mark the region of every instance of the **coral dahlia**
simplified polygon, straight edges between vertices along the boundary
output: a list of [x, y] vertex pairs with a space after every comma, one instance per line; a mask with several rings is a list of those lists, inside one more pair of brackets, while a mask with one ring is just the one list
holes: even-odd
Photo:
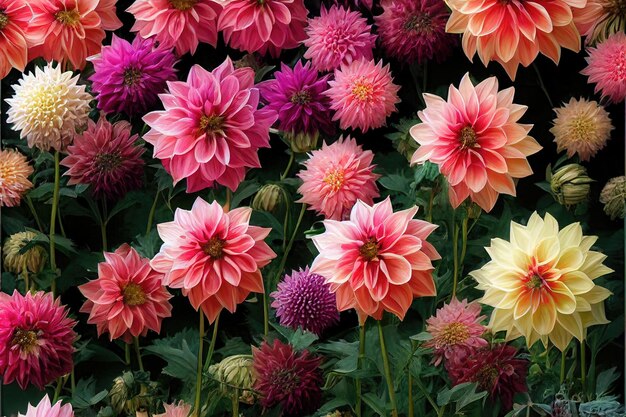
[[28, 61], [28, 48], [31, 42], [28, 34], [29, 28], [29, 23], [32, 17], [32, 11], [28, 4], [22, 0], [0, 0], [0, 79], [4, 78], [13, 67], [23, 72]]
[[30, 166], [25, 156], [20, 153], [16, 150], [5, 149], [0, 151], [0, 207], [4, 206], [9, 207], [18, 206], [21, 201], [21, 197], [33, 187], [32, 183], [28, 178], [34, 171], [32, 166]]
[[95, 10], [98, 14], [100, 16], [102, 28], [107, 31], [113, 31], [121, 28], [123, 24], [117, 15], [116, 4], [118, 0], [99, 0]]
[[588, 64], [586, 68], [581, 71], [581, 74], [588, 76], [588, 83], [596, 83], [595, 90], [596, 93], [601, 93], [603, 99], [607, 98], [614, 103], [619, 103], [625, 100], [626, 94], [626, 34], [619, 32], [610, 36], [604, 41], [593, 47], [587, 49], [589, 55], [586, 59]]
[[47, 393], [35, 407], [28, 403], [28, 408], [25, 414], [18, 413], [18, 417], [74, 417], [74, 412], [70, 403], [63, 405], [61, 400], [57, 401], [53, 406]]

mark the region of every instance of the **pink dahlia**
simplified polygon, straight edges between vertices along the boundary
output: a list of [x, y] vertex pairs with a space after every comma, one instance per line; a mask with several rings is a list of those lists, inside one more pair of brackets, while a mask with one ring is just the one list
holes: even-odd
[[361, 200], [367, 204], [373, 204], [373, 198], [379, 197], [379, 191], [375, 181], [381, 176], [372, 172], [375, 167], [372, 163], [374, 155], [370, 150], [364, 151], [356, 141], [348, 136], [345, 140], [341, 137], [331, 145], [324, 143], [321, 150], [312, 151], [308, 160], [304, 162], [305, 169], [299, 172], [298, 176], [303, 182], [298, 191], [303, 197], [298, 201], [308, 204], [310, 210], [314, 210], [323, 215], [328, 219], [341, 220], [348, 216], [357, 200]]
[[89, 78], [92, 83], [92, 91], [97, 94], [98, 108], [102, 110], [107, 114], [124, 112], [131, 116], [143, 114], [153, 107], [158, 101], [158, 94], [165, 92], [167, 86], [166, 82], [176, 80], [176, 71], [174, 67], [176, 59], [172, 51], [161, 46], [156, 46], [153, 38], [145, 40], [138, 36], [134, 40], [132, 44], [125, 40], [113, 35], [111, 46], [104, 46], [101, 53], [90, 59], [94, 66], [94, 74]]
[[22, 0], [0, 0], [0, 79], [5, 78], [12, 68], [16, 68], [23, 73], [28, 60], [28, 48], [30, 44], [30, 40], [28, 35], [29, 27], [29, 23], [32, 17], [32, 12], [28, 4]]
[[460, 366], [473, 349], [487, 346], [487, 341], [481, 337], [487, 328], [479, 323], [485, 319], [484, 315], [480, 316], [481, 310], [480, 304], [473, 302], [468, 304], [467, 300], [460, 301], [453, 297], [450, 303], [437, 310], [436, 314], [426, 321], [426, 331], [430, 333], [433, 338], [423, 345], [434, 350], [434, 364], [439, 365], [445, 358], [446, 364], [451, 363], [455, 366]]
[[74, 417], [74, 412], [70, 403], [63, 405], [61, 400], [57, 401], [54, 405], [51, 404], [50, 399], [46, 394], [35, 407], [28, 403], [28, 408], [25, 414], [18, 413], [18, 417]]
[[618, 103], [625, 100], [626, 94], [626, 34], [619, 32], [610, 36], [595, 47], [588, 48], [589, 56], [586, 58], [588, 65], [581, 73], [589, 77], [588, 83], [596, 83], [595, 90], [596, 93], [601, 93], [602, 98], [607, 98], [614, 103]]
[[188, 417], [190, 413], [191, 409], [191, 404], [186, 404], [181, 399], [178, 403], [166, 404], [164, 403], [165, 412], [161, 414], [155, 414], [154, 417]]
[[472, 59], [476, 52], [485, 66], [492, 60], [499, 62], [504, 68], [509, 76], [514, 80], [519, 65], [526, 67], [532, 63], [540, 52], [558, 64], [562, 47], [578, 52], [581, 46], [581, 38], [573, 19], [573, 9], [579, 9], [585, 6], [587, 0], [506, 0], [447, 0], [448, 6], [453, 10], [446, 28], [448, 33], [463, 33], [462, 47], [468, 58]]
[[269, 51], [272, 56], [277, 57], [283, 49], [294, 49], [306, 38], [305, 29], [307, 22], [307, 11], [302, 0], [230, 0], [226, 4], [218, 22], [218, 30], [222, 31], [225, 41], [233, 48], [251, 53], [256, 52], [263, 55]]
[[121, 28], [123, 25], [121, 21], [117, 15], [116, 4], [118, 0], [99, 0], [98, 4], [95, 9], [99, 16], [100, 16], [102, 28], [107, 31], [113, 31]]
[[98, 278], [80, 286], [79, 289], [87, 299], [80, 311], [89, 314], [88, 324], [96, 324], [99, 336], [106, 332], [110, 334], [110, 340], [121, 338], [127, 342], [131, 341], [133, 337], [144, 336], [151, 330], [159, 333], [163, 319], [171, 316], [172, 307], [169, 300], [172, 296], [163, 285], [163, 275], [150, 267], [150, 260], [140, 256], [136, 250], [125, 243], [114, 252], [104, 252], [105, 262], [98, 263]]
[[335, 71], [335, 79], [329, 82], [330, 87], [325, 94], [331, 98], [331, 109], [336, 111], [333, 120], [339, 120], [341, 129], [352, 128], [360, 128], [364, 133], [371, 128], [377, 128], [385, 125], [387, 117], [396, 110], [396, 105], [400, 100], [397, 94], [400, 87], [394, 84], [390, 73], [389, 64], [382, 68], [382, 60], [377, 64], [372, 60], [361, 59], [348, 65], [342, 64], [341, 69]]
[[154, 36], [161, 47], [168, 48], [174, 47], [179, 56], [189, 52], [193, 55], [198, 47], [199, 42], [207, 43], [215, 47], [217, 43], [217, 19], [222, 10], [220, 3], [214, 0], [136, 0], [126, 11], [134, 15], [135, 21], [131, 31], [138, 32], [139, 36], [147, 39]]
[[148, 113], [143, 119], [152, 129], [144, 135], [144, 139], [154, 146], [154, 157], [160, 159], [176, 183], [187, 178], [187, 191], [191, 193], [213, 186], [216, 182], [235, 190], [243, 179], [248, 167], [261, 167], [257, 152], [260, 147], [269, 147], [269, 129], [278, 117], [271, 109], [257, 109], [259, 102], [259, 90], [254, 87], [254, 71], [249, 67], [234, 69], [232, 60], [228, 59], [211, 73], [197, 65], [192, 66], [186, 82], [168, 82], [169, 94], [160, 94], [165, 110]]
[[133, 144], [138, 140], [138, 135], [131, 135], [131, 124], [125, 121], [119, 121], [113, 124], [107, 121], [105, 117], [101, 117], [97, 123], [89, 120], [87, 130], [75, 136], [73, 144], [67, 148], [68, 155], [60, 163], [70, 169], [63, 174], [69, 176], [69, 185], [80, 184], [91, 185], [94, 196], [112, 199], [121, 198], [129, 191], [140, 187], [142, 182], [144, 162], [141, 157], [146, 148]]
[[427, 108], [417, 113], [422, 123], [413, 126], [409, 132], [420, 145], [411, 160], [412, 164], [428, 161], [439, 165], [440, 172], [448, 179], [450, 202], [455, 209], [468, 197], [486, 211], [490, 211], [494, 206], [500, 193], [516, 195], [514, 179], [525, 177], [533, 173], [526, 157], [539, 151], [542, 147], [528, 133], [533, 126], [516, 123], [526, 111], [526, 106], [513, 104], [514, 87], [498, 91], [498, 80], [492, 76], [474, 87], [467, 73], [463, 78], [458, 89], [450, 85], [447, 100], [431, 94], [424, 94]]
[[195, 201], [191, 210], [176, 209], [173, 222], [162, 223], [157, 226], [158, 232], [164, 243], [160, 251], [151, 262], [152, 267], [165, 275], [163, 283], [173, 288], [181, 288], [195, 309], [201, 308], [212, 323], [224, 307], [231, 312], [253, 292], [264, 292], [263, 282], [260, 269], [268, 264], [276, 255], [263, 240], [269, 234], [270, 229], [248, 225], [252, 209], [248, 208], [238, 208], [227, 212], [215, 201], [210, 204], [198, 197]]
[[321, 404], [322, 394], [323, 376], [320, 366], [322, 358], [311, 354], [306, 350], [296, 354], [291, 346], [275, 339], [272, 345], [264, 341], [259, 348], [253, 347], [253, 366], [255, 378], [254, 389], [259, 392], [261, 405], [267, 408], [277, 405], [281, 406], [283, 416], [288, 417], [307, 415], [318, 409]]
[[403, 62], [409, 63], [416, 62], [420, 63], [434, 58], [439, 63], [449, 56], [457, 42], [454, 36], [445, 32], [446, 23], [450, 15], [444, 1], [437, 0], [383, 0], [381, 4], [383, 8], [383, 13], [375, 18], [381, 45], [387, 56], [395, 58]]
[[35, 46], [30, 51], [31, 58], [42, 56], [48, 62], [56, 61], [63, 64], [69, 61], [74, 68], [81, 71], [85, 66], [87, 57], [94, 55], [100, 52], [105, 35], [102, 25], [102, 21], [97, 9], [100, 0], [40, 0], [29, 2], [33, 12], [33, 18], [29, 24], [29, 32]]
[[49, 383], [59, 377], [71, 372], [73, 364], [73, 342], [77, 338], [73, 328], [76, 322], [68, 317], [68, 310], [60, 304], [60, 299], [54, 299], [51, 293], [38, 292], [34, 293], [29, 292], [24, 296], [15, 290], [11, 296], [0, 292], [0, 372], [3, 376], [4, 385], [16, 381], [23, 390], [31, 383], [41, 390]]
[[335, 292], [339, 311], [355, 308], [362, 323], [369, 315], [380, 321], [385, 310], [403, 319], [414, 298], [422, 296], [435, 296], [436, 290], [432, 275], [434, 268], [431, 261], [441, 258], [436, 250], [426, 239], [437, 226], [424, 221], [413, 219], [419, 208], [415, 207], [394, 213], [390, 199], [388, 198], [381, 202], [370, 206], [359, 200], [353, 208], [348, 221], [324, 220], [325, 232], [312, 238], [319, 253], [312, 265], [311, 271], [322, 275], [331, 286], [331, 291]]
[[371, 25], [367, 25], [367, 21], [358, 11], [351, 11], [341, 6], [334, 5], [328, 10], [322, 5], [319, 17], [311, 18], [305, 32], [308, 37], [303, 43], [308, 48], [304, 55], [306, 59], [311, 59], [313, 66], [320, 71], [331, 71], [339, 67], [343, 64], [348, 64], [361, 58], [368, 60], [373, 60], [373, 48], [375, 47], [376, 35], [371, 33]]

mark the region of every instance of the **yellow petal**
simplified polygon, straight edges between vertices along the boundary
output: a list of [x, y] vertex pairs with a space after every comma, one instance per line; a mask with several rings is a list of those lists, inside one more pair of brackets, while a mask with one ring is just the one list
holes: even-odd
[[564, 330], [569, 333], [575, 337], [580, 341], [582, 341], [584, 337], [584, 327], [580, 315], [575, 313], [575, 314], [564, 315], [562, 314], [557, 315], [557, 320]]
[[560, 246], [558, 238], [554, 235], [552, 236], [543, 238], [539, 243], [535, 249], [535, 253], [534, 254], [538, 262], [538, 264], [542, 265], [549, 264], [557, 260], [560, 252]]
[[562, 275], [560, 281], [564, 283], [574, 295], [579, 295], [584, 294], [590, 291], [595, 285], [593, 281], [585, 274], [579, 271], [572, 271]]
[[559, 258], [555, 266], [556, 268], [561, 269], [571, 268], [572, 269], [579, 269], [583, 264], [585, 260], [585, 257], [583, 253], [579, 248], [575, 247], [570, 247], [562, 251]]
[[553, 330], [556, 320], [556, 308], [553, 301], [551, 297], [545, 297], [542, 303], [540, 303], [536, 311], [532, 315], [532, 324], [534, 329], [541, 335], [547, 335]]
[[571, 247], [575, 247], [579, 246], [583, 238], [582, 228], [579, 223], [572, 223], [561, 230], [558, 234], [559, 239], [563, 248]]

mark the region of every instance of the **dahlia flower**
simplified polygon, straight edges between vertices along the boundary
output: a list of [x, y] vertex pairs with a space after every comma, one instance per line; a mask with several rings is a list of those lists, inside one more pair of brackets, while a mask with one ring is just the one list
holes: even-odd
[[593, 47], [586, 49], [589, 55], [586, 59], [588, 66], [580, 72], [589, 77], [587, 82], [596, 84], [595, 89], [595, 93], [601, 93], [602, 98], [607, 98], [614, 103], [619, 103], [625, 100], [626, 94], [626, 34], [619, 32], [610, 36], [604, 41]]
[[407, 63], [416, 62], [420, 63], [433, 58], [440, 63], [449, 56], [457, 42], [454, 36], [446, 33], [445, 29], [447, 21], [450, 15], [444, 2], [439, 0], [383, 0], [381, 4], [383, 8], [383, 13], [375, 18], [381, 45], [386, 55]]
[[438, 365], [445, 359], [447, 366], [456, 366], [462, 363], [473, 350], [487, 345], [487, 341], [481, 337], [486, 329], [480, 322], [484, 320], [486, 316], [481, 316], [481, 306], [477, 303], [468, 303], [467, 300], [460, 301], [453, 297], [450, 302], [437, 310], [436, 315], [426, 320], [426, 330], [433, 337], [423, 345], [434, 350], [434, 364]]
[[266, 108], [274, 110], [278, 115], [278, 128], [282, 131], [294, 134], [314, 134], [319, 131], [329, 135], [334, 134], [334, 126], [330, 119], [330, 99], [323, 94], [328, 88], [329, 74], [319, 78], [317, 71], [311, 68], [310, 62], [303, 64], [299, 61], [293, 69], [281, 62], [281, 70], [274, 73], [275, 79], [263, 82], [258, 85], [261, 93], [262, 100], [267, 103]]
[[279, 404], [282, 410], [282, 414], [286, 417], [302, 416], [317, 410], [321, 404], [323, 377], [320, 367], [322, 358], [312, 355], [306, 350], [296, 354], [291, 346], [275, 339], [272, 345], [264, 341], [259, 348], [253, 347], [254, 371], [256, 379], [254, 386], [261, 396], [260, 400], [261, 406], [268, 408]]
[[30, 45], [30, 41], [28, 33], [29, 27], [29, 23], [32, 17], [32, 12], [28, 4], [22, 0], [0, 0], [0, 79], [5, 78], [13, 67], [23, 72], [28, 61], [28, 48]]
[[626, 8], [623, 0], [587, 0], [586, 5], [581, 9], [573, 9], [574, 21], [581, 34], [586, 37], [586, 44], [594, 44], [597, 42], [601, 42], [611, 35], [618, 32], [624, 32], [626, 29]]
[[81, 130], [86, 127], [90, 108], [89, 104], [92, 98], [85, 90], [85, 85], [77, 85], [79, 76], [72, 77], [73, 73], [69, 71], [62, 73], [60, 65], [54, 67], [50, 64], [43, 68], [36, 67], [34, 73], [24, 74], [17, 84], [12, 86], [15, 92], [14, 96], [6, 100], [9, 105], [7, 122], [13, 124], [12, 129], [20, 132], [20, 137], [27, 139], [29, 147], [36, 147], [43, 151], [48, 151], [51, 147], [59, 151], [64, 150], [71, 141], [77, 130]]
[[29, 402], [26, 414], [18, 413], [18, 417], [74, 417], [74, 412], [70, 403], [63, 405], [61, 400], [57, 401], [53, 406], [47, 393], [36, 406], [32, 406]]
[[101, 20], [101, 25], [104, 30], [109, 31], [113, 31], [121, 28], [123, 25], [121, 21], [117, 15], [116, 4], [118, 0], [99, 0], [95, 10], [99, 16]]
[[426, 239], [437, 226], [424, 221], [412, 219], [419, 208], [415, 207], [394, 213], [390, 199], [388, 198], [381, 202], [370, 206], [359, 200], [353, 208], [348, 221], [324, 220], [326, 231], [311, 238], [319, 252], [310, 270], [325, 277], [336, 297], [339, 311], [355, 308], [362, 324], [369, 315], [378, 320], [382, 319], [383, 311], [388, 311], [403, 319], [414, 298], [422, 296], [435, 296], [436, 290], [432, 275], [434, 268], [431, 261], [441, 258], [436, 250]]
[[172, 296], [162, 284], [163, 275], [150, 267], [150, 260], [140, 256], [136, 250], [125, 243], [114, 252], [104, 252], [105, 262], [98, 263], [98, 278], [80, 286], [79, 290], [87, 299], [80, 311], [89, 314], [88, 324], [96, 324], [98, 336], [108, 332], [111, 340], [121, 338], [128, 343], [132, 341], [132, 337], [145, 336], [149, 329], [159, 333], [163, 319], [171, 316], [172, 307], [169, 300]]
[[249, 208], [238, 208], [227, 212], [215, 201], [210, 204], [198, 197], [190, 210], [176, 209], [173, 221], [159, 224], [157, 230], [164, 243], [160, 251], [151, 262], [152, 267], [165, 275], [163, 283], [173, 288], [181, 288], [184, 295], [188, 296], [192, 305], [196, 310], [201, 308], [212, 323], [224, 307], [234, 313], [238, 304], [242, 303], [251, 292], [263, 293], [264, 289], [260, 269], [268, 264], [276, 255], [263, 240], [270, 232], [270, 228], [263, 228], [249, 225], [250, 216], [253, 211]]
[[605, 213], [613, 220], [619, 218], [624, 219], [626, 212], [626, 176], [613, 177], [606, 183], [601, 192], [599, 200], [604, 206]]
[[296, 175], [304, 181], [297, 191], [303, 196], [298, 202], [309, 204], [309, 210], [314, 210], [329, 219], [336, 220], [343, 220], [350, 212], [357, 200], [361, 200], [367, 204], [373, 204], [373, 198], [379, 197], [379, 191], [375, 181], [381, 176], [372, 172], [375, 167], [372, 163], [374, 155], [370, 150], [364, 151], [356, 141], [348, 136], [345, 140], [341, 137], [331, 145], [323, 144], [321, 149], [311, 152], [308, 160], [304, 162], [305, 169], [301, 171]]
[[532, 63], [540, 52], [558, 64], [562, 47], [578, 52], [581, 46], [581, 38], [573, 19], [573, 9], [585, 7], [585, 0], [554, 0], [549, 2], [534, 0], [525, 1], [477, 0], [446, 0], [452, 12], [446, 28], [447, 33], [463, 33], [462, 47], [470, 61], [477, 52], [485, 67], [489, 61], [497, 61], [503, 66], [510, 78], [514, 80], [519, 65], [526, 67]]
[[295, 329], [299, 327], [305, 330], [319, 335], [339, 320], [335, 297], [331, 292], [329, 286], [321, 275], [310, 273], [308, 266], [305, 270], [293, 271], [291, 276], [285, 275], [283, 280], [278, 285], [277, 290], [269, 295], [274, 299], [271, 305], [276, 311], [276, 315], [281, 325]]
[[278, 116], [274, 111], [267, 109], [257, 109], [259, 102], [259, 90], [253, 87], [255, 73], [249, 68], [234, 69], [232, 62], [229, 58], [211, 73], [197, 65], [192, 66], [186, 82], [180, 81], [168, 82], [170, 94], [160, 94], [165, 110], [148, 113], [143, 119], [151, 129], [143, 138], [154, 147], [154, 157], [159, 158], [176, 183], [187, 178], [187, 191], [191, 193], [213, 186], [216, 182], [226, 186], [234, 191], [245, 176], [247, 167], [260, 167], [257, 151], [262, 147], [269, 147], [269, 129]]
[[4, 270], [12, 272], [18, 275], [30, 273], [37, 273], [41, 271], [45, 264], [47, 256], [47, 252], [42, 246], [38, 245], [33, 246], [22, 253], [19, 252], [39, 234], [31, 231], [25, 231], [12, 234], [5, 241], [2, 253]]
[[449, 183], [449, 199], [455, 209], [468, 197], [487, 212], [493, 208], [500, 193], [516, 195], [514, 179], [525, 177], [533, 173], [526, 157], [539, 151], [542, 147], [528, 133], [532, 126], [517, 123], [526, 110], [526, 106], [513, 104], [514, 87], [499, 91], [497, 78], [491, 77], [474, 87], [467, 73], [463, 78], [458, 89], [450, 85], [447, 100], [431, 94], [423, 94], [427, 108], [417, 114], [423, 122], [414, 126], [410, 132], [420, 146], [411, 159], [411, 164], [429, 161], [436, 164]]
[[155, 414], [154, 417], [188, 417], [190, 413], [191, 409], [191, 404], [186, 404], [181, 399], [178, 403], [166, 404], [164, 403], [165, 412], [161, 414]]
[[146, 39], [154, 36], [157, 42], [166, 49], [175, 48], [177, 54], [181, 56], [188, 52], [194, 54], [200, 42], [207, 43], [214, 47], [217, 45], [217, 19], [222, 10], [221, 4], [214, 0], [136, 0], [126, 11], [134, 16], [135, 22], [131, 30]]
[[485, 248], [492, 259], [480, 269], [469, 273], [478, 282], [477, 289], [486, 291], [480, 302], [494, 307], [489, 326], [492, 331], [506, 331], [508, 341], [523, 335], [529, 348], [540, 338], [545, 346], [549, 339], [559, 350], [564, 351], [574, 336], [580, 341], [585, 340], [587, 327], [597, 324], [607, 324], [603, 301], [611, 295], [610, 291], [595, 284], [593, 280], [613, 271], [602, 263], [607, 256], [590, 249], [598, 238], [594, 236], [583, 236], [581, 225], [575, 222], [560, 230], [557, 222], [549, 213], [542, 219], [535, 211], [531, 216], [526, 226], [512, 222], [510, 229], [511, 240], [492, 239], [490, 247]]
[[565, 150], [570, 158], [577, 153], [581, 161], [587, 161], [605, 146], [613, 129], [609, 113], [595, 101], [571, 98], [569, 102], [554, 110], [557, 116], [553, 121], [553, 127], [549, 130], [554, 136], [558, 152]]
[[361, 58], [368, 60], [373, 60], [373, 50], [375, 46], [376, 35], [371, 33], [371, 25], [367, 25], [367, 21], [358, 11], [352, 11], [341, 6], [333, 5], [328, 10], [322, 5], [319, 16], [309, 20], [306, 30], [307, 37], [303, 42], [307, 49], [303, 58], [310, 59], [314, 68], [320, 71], [331, 71], [339, 67], [343, 64], [348, 64]]
[[176, 59], [172, 51], [161, 46], [156, 46], [153, 38], [145, 40], [138, 36], [134, 40], [132, 44], [125, 40], [113, 35], [111, 45], [103, 47], [101, 53], [90, 59], [94, 66], [94, 73], [90, 78], [92, 85], [92, 91], [97, 94], [97, 107], [107, 114], [124, 112], [131, 116], [145, 113], [158, 103], [158, 94], [165, 92], [166, 88], [166, 82], [176, 80], [176, 71], [174, 67]]
[[380, 60], [377, 65], [373, 60], [368, 61], [363, 58], [348, 65], [342, 64], [341, 68], [335, 71], [335, 79], [329, 82], [330, 87], [325, 93], [331, 100], [331, 109], [336, 111], [332, 121], [339, 120], [341, 129], [352, 128], [360, 128], [364, 133], [371, 128], [377, 128], [385, 125], [387, 117], [396, 110], [396, 105], [400, 100], [397, 94], [400, 87], [394, 84], [390, 72], [389, 64], [383, 67]]
[[22, 390], [31, 384], [42, 390], [49, 383], [59, 377], [70, 373], [73, 365], [73, 342], [77, 338], [73, 328], [76, 322], [68, 317], [68, 310], [60, 304], [60, 299], [54, 300], [52, 294], [40, 291], [36, 293], [27, 292], [25, 296], [15, 290], [12, 295], [0, 293], [0, 372], [3, 376], [4, 385], [16, 381]]
[[226, 43], [233, 48], [251, 53], [256, 52], [263, 55], [269, 52], [273, 57], [277, 57], [283, 49], [292, 49], [298, 47], [301, 41], [306, 38], [305, 29], [307, 22], [307, 11], [302, 0], [231, 0], [226, 3], [223, 12], [219, 15], [218, 30], [222, 31]]
[[141, 157], [145, 150], [142, 146], [134, 145], [138, 138], [136, 134], [131, 136], [131, 124], [123, 120], [112, 124], [103, 117], [96, 123], [89, 119], [87, 130], [75, 136], [73, 145], [69, 146], [67, 150], [68, 154], [60, 163], [69, 169], [63, 174], [70, 177], [68, 185], [81, 184], [91, 185], [94, 196], [110, 199], [122, 198], [128, 191], [141, 187], [144, 163]]
[[31, 58], [42, 57], [48, 62], [57, 61], [61, 66], [69, 61], [75, 70], [82, 70], [85, 66], [87, 57], [99, 53], [105, 36], [100, 15], [97, 10], [99, 0], [39, 0], [29, 2], [33, 12], [33, 18], [30, 22], [28, 31], [34, 45], [29, 52]]
[[4, 206], [9, 207], [18, 206], [21, 201], [21, 197], [34, 186], [28, 178], [34, 171], [32, 166], [29, 165], [26, 157], [16, 150], [5, 149], [0, 151], [0, 207]]

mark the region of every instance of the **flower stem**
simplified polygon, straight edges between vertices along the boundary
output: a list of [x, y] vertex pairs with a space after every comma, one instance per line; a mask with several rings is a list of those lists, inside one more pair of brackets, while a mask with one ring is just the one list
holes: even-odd
[[267, 287], [266, 289], [264, 285], [263, 294], [263, 304], [264, 326], [264, 337], [267, 337], [269, 332], [269, 302], [267, 292]]
[[232, 399], [232, 416], [235, 417], [239, 417], [239, 389], [235, 388]]
[[200, 417], [200, 405], [202, 386], [203, 362], [202, 353], [203, 349], [204, 331], [204, 327], [205, 321], [203, 311], [200, 307], [199, 312], [199, 343], [197, 364], [196, 387], [194, 409], [194, 414], [196, 417]]
[[56, 212], [58, 208], [60, 185], [60, 158], [59, 151], [56, 149], [54, 156], [54, 173], [55, 171], [52, 205], [49, 234], [50, 256], [50, 266], [53, 272], [53, 276], [51, 284], [51, 291], [54, 297], [56, 290], [57, 267], [56, 263], [55, 240]]
[[61, 234], [65, 239], [67, 237], [65, 231], [62, 220], [61, 209], [59, 206], [57, 209], [57, 220], [60, 228]]
[[466, 216], [463, 220], [461, 234], [462, 232], [462, 243], [460, 261], [460, 265], [461, 271], [460, 271], [462, 274], [463, 264], [465, 259], [467, 247], [468, 235], [468, 225], [469, 217], [467, 214]]
[[131, 362], [130, 348], [130, 344], [126, 343], [128, 344], [125, 344], [125, 360], [126, 366], [130, 366]]
[[[365, 322], [359, 325], [359, 353], [357, 361], [357, 369], [362, 371], [363, 361], [365, 354]], [[357, 376], [355, 380], [356, 390], [356, 410], [355, 410], [357, 417], [362, 417], [362, 400], [361, 396], [362, 390], [362, 385], [360, 377]]]
[[138, 337], [134, 337], [133, 339], [134, 345], [135, 350], [137, 359], [138, 360], [139, 368], [142, 371], [144, 371], [143, 363], [141, 354], [140, 350]]
[[398, 417], [398, 413], [396, 401], [395, 392], [389, 361], [388, 355], [385, 343], [383, 329], [382, 325], [380, 320], [377, 321], [379, 335], [380, 345], [383, 362], [384, 371], [388, 389], [389, 397], [391, 403], [392, 411], [391, 413], [392, 417]]
[[435, 187], [437, 186], [433, 186], [431, 189], [430, 194], [427, 212], [426, 215], [426, 221], [430, 223], [432, 222], [432, 213], [434, 201], [435, 191]]
[[57, 377], [57, 385], [54, 394], [52, 402], [52, 405], [54, 405], [57, 401], [59, 398], [63, 385], [63, 377], [59, 377], [58, 379]]
[[565, 350], [561, 352], [561, 356], [560, 373], [560, 384], [563, 384], [565, 379], [565, 371], [566, 361], [566, 357], [567, 347]]
[[106, 200], [102, 200], [102, 211], [100, 227], [101, 227], [102, 244], [102, 248], [103, 252], [106, 251], [108, 246], [107, 241], [107, 229], [106, 231], [108, 220], [108, 211], [107, 207]]
[[584, 340], [580, 343], [581, 345], [580, 357], [581, 367], [581, 380], [582, 388], [583, 400], [586, 401], [587, 394], [586, 379], [586, 343]]
[[290, 151], [290, 157], [287, 165], [283, 173], [281, 174], [280, 181], [282, 181], [287, 177], [295, 159], [295, 153], [292, 151]]
[[204, 366], [204, 371], [207, 372], [211, 363], [212, 358], [214, 351], [217, 337], [218, 333], [218, 328], [220, 315], [218, 315], [213, 325], [213, 329], [212, 336], [207, 357]]
[[456, 298], [456, 293], [458, 278], [459, 257], [458, 254], [458, 244], [459, 228], [455, 221], [454, 223], [453, 242], [453, 279], [452, 298]]
[[151, 231], [155, 213], [157, 205], [158, 200], [160, 196], [160, 189], [156, 194], [152, 205], [149, 214], [146, 229], [146, 235], [148, 235]]
[[37, 225], [39, 231], [43, 233], [43, 229], [38, 215], [32, 202], [32, 200], [29, 195], [26, 195], [26, 201], [29, 208]]
[[540, 70], [535, 62], [532, 63], [533, 67], [537, 75], [540, 87], [545, 95], [551, 108], [555, 107], [554, 106], [549, 94], [543, 81]]
[[441, 415], [440, 410], [436, 403], [432, 397], [426, 389], [421, 382], [419, 378], [418, 377], [415, 381], [418, 387], [432, 407], [438, 416]]
[[232, 198], [232, 191], [228, 188], [226, 188], [226, 199], [225, 203], [223, 207], [224, 212], [228, 212], [230, 209], [231, 202]]

